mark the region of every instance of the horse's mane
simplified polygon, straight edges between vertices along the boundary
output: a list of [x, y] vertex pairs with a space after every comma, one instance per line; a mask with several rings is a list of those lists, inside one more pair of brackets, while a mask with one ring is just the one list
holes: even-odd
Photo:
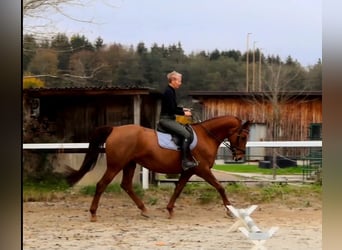
[[235, 118], [240, 121], [241, 121], [241, 119], [235, 116], [231, 115], [222, 115], [220, 116], [212, 117], [203, 121], [199, 121], [191, 124], [192, 125], [196, 125], [201, 124], [215, 120], [225, 118]]

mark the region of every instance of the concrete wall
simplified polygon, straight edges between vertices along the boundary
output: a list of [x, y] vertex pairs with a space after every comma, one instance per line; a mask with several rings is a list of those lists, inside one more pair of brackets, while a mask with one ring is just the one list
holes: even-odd
[[[99, 181], [103, 175], [106, 169], [106, 161], [105, 154], [100, 154], [99, 158], [96, 165], [95, 165], [94, 169], [87, 173], [76, 185], [81, 186], [91, 185], [95, 185]], [[60, 172], [63, 168], [64, 164], [76, 170], [80, 168], [85, 155], [84, 153], [64, 153], [62, 154], [58, 154], [57, 159], [55, 164], [55, 171]], [[137, 166], [134, 177], [133, 183], [140, 183], [140, 168], [141, 167]], [[122, 171], [113, 179], [112, 183], [115, 182], [121, 183], [122, 175]]]

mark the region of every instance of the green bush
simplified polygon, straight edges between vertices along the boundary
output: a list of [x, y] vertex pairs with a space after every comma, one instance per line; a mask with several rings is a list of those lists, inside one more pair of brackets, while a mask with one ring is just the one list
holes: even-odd
[[[122, 194], [124, 192], [119, 183], [113, 183], [109, 185], [108, 185], [105, 190], [104, 193]], [[96, 185], [88, 185], [80, 188], [79, 192], [84, 195], [88, 195], [93, 196], [95, 193], [96, 189]], [[132, 186], [135, 193], [136, 193], [138, 197], [143, 197], [144, 195], [144, 191], [141, 187], [141, 185], [136, 185], [136, 184]]]

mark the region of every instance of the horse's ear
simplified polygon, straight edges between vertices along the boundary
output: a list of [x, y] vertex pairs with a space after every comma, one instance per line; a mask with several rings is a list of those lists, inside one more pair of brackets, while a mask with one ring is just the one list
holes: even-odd
[[248, 120], [244, 122], [242, 126], [244, 127], [242, 128], [247, 128], [252, 124], [254, 120], [252, 119], [253, 120]]

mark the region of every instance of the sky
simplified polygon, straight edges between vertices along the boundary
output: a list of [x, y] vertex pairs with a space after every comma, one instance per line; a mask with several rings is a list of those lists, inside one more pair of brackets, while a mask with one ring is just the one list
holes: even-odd
[[[47, 11], [43, 12], [52, 22], [51, 26], [44, 28], [45, 32], [50, 29], [69, 35], [80, 34], [85, 36], [90, 42], [94, 42], [97, 37], [101, 37], [105, 44], [119, 43], [128, 46], [135, 46], [142, 41], [148, 49], [155, 43], [167, 46], [180, 42], [186, 54], [202, 51], [211, 52], [217, 49], [221, 51], [238, 50], [244, 53], [247, 49], [247, 45], [250, 50], [259, 49], [266, 55], [279, 55], [283, 61], [289, 56], [298, 61], [304, 66], [315, 65], [322, 56], [322, 0], [239, 0], [110, 0], [87, 0], [87, 4], [81, 5], [69, 5], [61, 6], [63, 11], [68, 17]], [[38, 22], [37, 17], [34, 21], [24, 18], [23, 25]], [[75, 21], [71, 19], [78, 19], [86, 22]]]

